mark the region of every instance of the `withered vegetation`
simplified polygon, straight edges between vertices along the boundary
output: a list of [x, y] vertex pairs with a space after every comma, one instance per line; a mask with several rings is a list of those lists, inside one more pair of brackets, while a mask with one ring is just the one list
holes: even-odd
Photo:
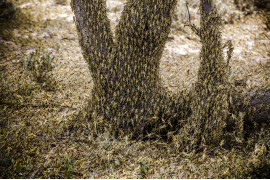
[[[65, 0], [42, 0], [36, 1], [24, 0], [19, 2], [12, 1], [11, 15], [0, 17], [0, 84], [1, 93], [0, 98], [0, 177], [7, 178], [264, 178], [270, 175], [270, 163], [269, 92], [270, 83], [269, 36], [259, 14], [255, 13], [249, 16], [235, 9], [237, 17], [231, 17], [227, 24], [222, 23], [225, 11], [215, 8], [211, 1], [201, 0], [200, 21], [185, 9], [188, 18], [185, 24], [179, 22], [181, 14], [174, 15], [174, 8], [178, 9], [177, 1], [169, 0], [162, 4], [160, 0], [134, 1], [129, 0], [123, 5], [123, 1], [112, 0], [108, 2], [101, 0], [88, 1], [84, 0], [72, 0], [71, 5], [75, 14], [76, 27], [72, 17], [73, 13]], [[234, 6], [233, 2], [226, 1], [230, 6]]]

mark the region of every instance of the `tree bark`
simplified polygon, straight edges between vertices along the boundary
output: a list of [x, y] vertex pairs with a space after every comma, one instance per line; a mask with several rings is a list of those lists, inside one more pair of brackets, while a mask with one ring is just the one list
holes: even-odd
[[73, 0], [71, 3], [74, 11], [76, 23], [85, 60], [88, 62], [90, 71], [94, 82], [94, 88], [92, 92], [92, 101], [90, 104], [94, 120], [98, 116], [105, 120], [99, 120], [95, 126], [101, 129], [105, 127], [117, 130], [116, 134], [133, 134], [136, 136], [152, 132], [154, 127], [160, 127], [160, 123], [168, 125], [164, 118], [168, 119], [183, 116], [190, 112], [187, 110], [183, 110], [185, 99], [170, 96], [161, 85], [159, 70], [160, 59], [169, 33], [176, 0], [129, 0], [126, 4], [121, 16], [120, 21], [116, 28], [115, 37], [113, 37], [109, 21], [106, 14], [106, 7], [105, 0]]
[[[239, 108], [237, 108], [239, 112], [246, 112], [247, 114], [247, 122], [252, 125], [254, 125], [250, 123], [254, 122], [260, 125], [265, 124], [269, 125], [270, 123], [270, 90], [267, 90], [262, 89], [258, 90], [253, 90], [248, 92], [246, 96], [244, 96], [245, 98], [239, 94], [235, 94], [236, 99], [235, 102], [238, 102], [239, 106], [236, 106]], [[243, 101], [244, 102], [247, 101], [246, 105], [243, 105]]]
[[217, 145], [223, 140], [226, 133], [225, 127], [229, 124], [230, 104], [229, 100], [231, 95], [230, 90], [230, 85], [228, 81], [228, 74], [229, 74], [227, 65], [223, 56], [223, 45], [221, 41], [221, 32], [220, 28], [221, 24], [221, 18], [219, 16], [212, 0], [201, 0], [200, 11], [201, 9], [200, 27], [196, 27], [192, 26], [193, 29], [200, 38], [202, 45], [200, 56], [201, 63], [198, 72], [198, 77], [193, 94], [194, 99], [191, 104], [192, 114], [187, 123], [180, 131], [180, 139], [182, 139], [182, 146], [189, 150], [199, 147], [203, 147], [206, 145]]
[[[110, 27], [110, 23], [106, 14], [106, 7], [105, 0], [72, 0], [71, 4], [75, 15], [75, 20], [84, 57], [88, 64], [94, 83], [91, 100], [88, 110], [91, 116], [87, 116], [90, 123], [90, 131], [97, 134], [106, 131], [111, 131], [115, 136], [129, 135], [133, 137], [143, 136], [149, 133], [165, 134], [171, 131], [179, 131], [182, 146], [193, 148], [199, 145], [211, 144], [216, 145], [226, 137], [228, 133], [242, 128], [244, 121], [240, 118], [233, 119], [231, 114], [239, 114], [239, 112], [248, 112], [246, 117], [252, 117], [257, 121], [269, 122], [269, 90], [264, 98], [256, 96], [248, 98], [247, 103], [234, 103], [246, 101], [242, 96], [233, 93], [232, 88], [228, 81], [229, 68], [228, 64], [233, 48], [229, 46], [227, 63], [223, 56], [223, 50], [224, 46], [221, 42], [220, 20], [212, 0], [201, 0], [201, 27], [196, 29], [196, 33], [201, 37], [202, 49], [200, 55], [201, 64], [198, 73], [198, 79], [194, 90], [186, 94], [182, 93], [173, 96], [162, 88], [159, 71], [160, 59], [169, 33], [176, 0], [128, 0], [125, 6], [114, 36]], [[258, 101], [268, 105], [265, 109], [258, 110]], [[250, 111], [254, 106], [256, 110]], [[228, 131], [228, 127], [234, 127]]]
[[242, 140], [248, 132], [250, 127], [254, 126], [254, 122], [261, 124], [264, 123], [269, 123], [270, 115], [269, 111], [270, 109], [270, 96], [269, 91], [265, 91], [261, 90], [255, 93], [249, 92], [246, 96], [233, 90], [237, 88], [229, 83], [228, 78], [230, 71], [229, 63], [233, 49], [230, 40], [227, 44], [228, 48], [227, 57], [227, 61], [223, 56], [223, 50], [225, 46], [221, 41], [221, 29], [220, 31], [221, 20], [212, 0], [201, 0], [201, 11], [200, 28], [197, 28], [192, 25], [191, 26], [196, 33], [200, 38], [202, 45], [200, 56], [201, 62], [198, 73], [198, 78], [194, 91], [192, 95], [194, 99], [191, 104], [192, 114], [188, 119], [187, 123], [180, 131], [178, 138], [183, 140], [180, 145], [188, 151], [199, 147], [212, 146], [219, 146], [222, 141], [222, 143], [232, 144], [237, 141]]

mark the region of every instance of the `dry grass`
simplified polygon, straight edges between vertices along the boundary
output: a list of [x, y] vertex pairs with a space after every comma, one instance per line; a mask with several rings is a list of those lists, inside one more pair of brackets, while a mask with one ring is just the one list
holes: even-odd
[[[213, 149], [207, 149], [203, 152], [187, 154], [176, 148], [174, 144], [161, 139], [151, 140], [146, 137], [140, 141], [133, 141], [126, 138], [116, 139], [108, 134], [102, 134], [96, 139], [79, 132], [66, 132], [66, 123], [85, 106], [90, 98], [93, 83], [86, 63], [83, 59], [79, 45], [70, 7], [64, 3], [56, 4], [55, 0], [22, 0], [14, 4], [22, 10], [16, 12], [18, 16], [7, 23], [0, 21], [0, 80], [1, 84], [0, 105], [0, 177], [5, 178], [127, 178], [227, 178], [266, 177], [270, 172], [269, 162], [270, 134], [269, 127], [263, 128], [244, 142], [231, 149], [220, 146]], [[254, 14], [251, 16], [234, 18], [234, 24], [225, 24], [223, 31], [224, 40], [232, 40], [235, 48], [232, 59], [230, 64], [232, 68], [231, 82], [242, 80], [246, 82], [238, 87], [242, 91], [259, 88], [269, 88], [270, 82], [269, 39], [270, 33], [265, 30], [265, 26], [258, 15]], [[196, 80], [199, 63], [199, 54], [200, 46], [199, 39], [182, 23], [174, 22], [171, 33], [161, 60], [161, 74], [163, 85], [173, 92], [190, 89]], [[39, 49], [49, 51], [55, 58], [55, 67], [52, 71], [52, 76], [57, 83], [56, 88], [52, 90], [44, 89], [35, 81], [23, 73], [24, 69], [20, 62], [31, 53]], [[109, 16], [112, 20], [112, 26], [115, 27], [121, 13], [123, 1], [109, 0]], [[179, 14], [179, 19], [183, 18]]]

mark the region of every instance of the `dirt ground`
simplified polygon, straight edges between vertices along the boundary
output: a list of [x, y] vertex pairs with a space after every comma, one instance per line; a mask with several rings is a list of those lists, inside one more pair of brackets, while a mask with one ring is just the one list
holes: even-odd
[[[1, 24], [0, 45], [0, 69], [4, 76], [1, 81], [3, 89], [8, 92], [0, 100], [0, 153], [0, 177], [47, 178], [158, 178], [236, 178], [247, 177], [249, 170], [255, 168], [269, 146], [258, 143], [252, 150], [262, 153], [249, 157], [247, 152], [240, 155], [238, 151], [229, 151], [218, 148], [211, 154], [188, 154], [176, 152], [169, 144], [162, 141], [133, 142], [129, 140], [119, 141], [104, 134], [97, 140], [78, 140], [74, 141], [69, 137], [59, 137], [57, 128], [63, 128], [63, 124], [86, 105], [90, 97], [93, 84], [87, 63], [83, 59], [69, 2], [62, 0], [23, 0], [14, 2], [15, 6], [20, 9], [17, 16], [19, 24], [13, 19]], [[230, 62], [231, 70], [230, 83], [240, 83], [239, 89], [246, 91], [253, 89], [270, 89], [270, 31], [266, 31], [266, 26], [258, 12], [246, 16], [238, 10], [238, 16], [230, 23], [224, 24], [222, 30], [224, 43], [230, 39], [234, 47], [233, 56]], [[199, 64], [199, 54], [201, 45], [198, 38], [183, 22], [174, 20], [170, 34], [160, 64], [160, 73], [163, 85], [172, 93], [185, 90], [189, 90], [196, 81]], [[56, 88], [52, 90], [47, 90], [43, 88], [24, 73], [22, 63], [24, 59], [37, 50], [50, 52], [54, 57], [55, 68], [52, 73]], [[107, 0], [107, 8], [113, 30], [120, 18], [124, 0]], [[193, 19], [194, 24], [199, 25], [199, 19]], [[265, 136], [264, 132], [260, 132]]]

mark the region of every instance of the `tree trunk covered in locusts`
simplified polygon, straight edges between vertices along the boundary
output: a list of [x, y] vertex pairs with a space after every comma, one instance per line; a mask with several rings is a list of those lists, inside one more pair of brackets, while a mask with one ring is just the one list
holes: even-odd
[[[200, 24], [200, 28], [190, 25], [192, 29], [200, 38], [202, 44], [202, 48], [200, 54], [200, 59], [201, 63], [198, 72], [198, 79], [195, 85], [193, 92], [191, 92], [193, 99], [190, 105], [192, 110], [192, 115], [187, 118], [187, 123], [180, 129], [175, 141], [174, 141], [178, 147], [184, 148], [188, 151], [198, 148], [223, 146], [224, 145], [228, 147], [232, 144], [238, 143], [243, 141], [246, 132], [250, 130], [248, 126], [253, 126], [253, 122], [262, 123], [269, 123], [270, 119], [270, 98], [269, 91], [262, 90], [253, 97], [248, 93], [247, 95], [241, 94], [237, 94], [234, 90], [238, 89], [232, 85], [229, 81], [230, 68], [229, 64], [233, 50], [231, 40], [224, 44], [222, 44], [221, 29], [221, 19], [214, 5], [214, 0], [201, 0], [200, 11], [201, 11]], [[224, 48], [228, 46], [227, 59], [223, 56]], [[262, 96], [263, 94], [267, 96]]]
[[[181, 108], [182, 104], [180, 98], [168, 96], [162, 87], [159, 70], [160, 59], [169, 33], [176, 0], [145, 0], [147, 1], [129, 0], [125, 6], [119, 24], [117, 25], [114, 37], [110, 27], [110, 23], [106, 14], [106, 4], [105, 0], [73, 0], [71, 3], [75, 16], [77, 29], [79, 33], [80, 41], [85, 60], [88, 62], [90, 71], [94, 82], [94, 88], [92, 92], [92, 99], [90, 104], [92, 113], [92, 118], [96, 120], [94, 129], [101, 132], [104, 128], [114, 129], [117, 135], [126, 134], [132, 134], [136, 136], [152, 132], [155, 125], [159, 127], [163, 121], [164, 127], [168, 125], [164, 120], [172, 118], [175, 116], [183, 116], [189, 112]], [[162, 128], [156, 130], [162, 132]]]
[[[230, 112], [230, 103], [229, 101], [231, 96], [230, 89], [230, 85], [228, 81], [229, 67], [225, 61], [223, 55], [223, 45], [221, 41], [221, 32], [220, 28], [221, 24], [221, 19], [217, 12], [217, 11], [212, 0], [201, 0], [200, 11], [201, 11], [200, 28], [190, 25], [193, 30], [200, 38], [202, 44], [202, 48], [200, 54], [200, 59], [201, 63], [198, 72], [198, 77], [193, 94], [194, 100], [191, 105], [192, 112], [192, 116], [188, 118], [188, 121], [185, 126], [181, 129], [177, 138], [181, 140], [178, 145], [186, 148], [187, 151], [198, 147], [203, 147], [206, 145], [217, 145], [227, 136], [225, 127], [228, 125], [230, 118], [229, 116]], [[231, 58], [232, 49], [231, 44], [229, 44], [228, 58]]]
[[[167, 135], [173, 132], [176, 146], [190, 150], [207, 145], [216, 145], [222, 142], [231, 142], [233, 138], [242, 139], [245, 121], [251, 122], [251, 119], [256, 119], [255, 115], [259, 111], [250, 109], [259, 106], [251, 103], [259, 100], [267, 106], [260, 110], [262, 121], [269, 122], [269, 92], [266, 90], [266, 98], [248, 98], [248, 96], [241, 96], [233, 92], [233, 86], [229, 83], [228, 78], [230, 72], [229, 63], [233, 49], [230, 41], [225, 46], [221, 41], [220, 18], [212, 0], [201, 0], [201, 15], [200, 28], [190, 25], [201, 40], [202, 48], [200, 55], [201, 64], [198, 73], [198, 79], [194, 89], [190, 92], [171, 95], [162, 86], [159, 71], [159, 64], [170, 29], [173, 15], [177, 0], [127, 0], [114, 35], [111, 29], [109, 20], [106, 13], [106, 0], [72, 0], [71, 5], [75, 15], [75, 20], [84, 57], [88, 64], [94, 83], [92, 98], [87, 107], [73, 122], [71, 130], [80, 125], [82, 117], [86, 122], [81, 132], [94, 136], [107, 131], [117, 136], [128, 135], [133, 138], [145, 136], [146, 134]], [[228, 45], [227, 60], [223, 56], [223, 48]]]

